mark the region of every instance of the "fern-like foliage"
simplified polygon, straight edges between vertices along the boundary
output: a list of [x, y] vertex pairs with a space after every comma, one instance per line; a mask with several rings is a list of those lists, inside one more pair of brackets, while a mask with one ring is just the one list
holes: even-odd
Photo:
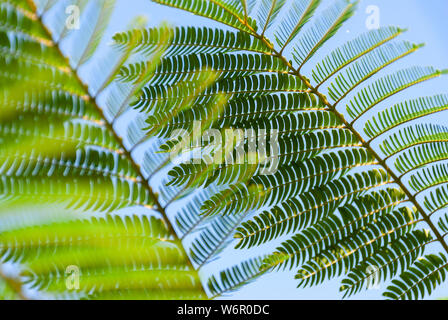
[[[233, 0], [153, 0], [159, 4], [171, 6], [225, 24], [225, 28], [173, 27], [142, 28], [140, 20], [132, 22], [133, 29], [114, 35], [114, 46], [103, 58], [94, 60], [115, 1], [79, 0], [56, 1], [4, 0], [0, 2], [0, 78], [2, 111], [0, 115], [0, 297], [10, 299], [31, 298], [162, 299], [220, 297], [273, 270], [294, 269], [299, 286], [313, 286], [335, 277], [343, 277], [340, 290], [348, 297], [368, 288], [373, 266], [382, 282], [389, 284], [384, 296], [396, 299], [418, 299], [432, 293], [446, 278], [448, 219], [444, 211], [448, 205], [447, 127], [417, 122], [430, 115], [447, 110], [447, 96], [417, 97], [388, 106], [389, 99], [412, 87], [448, 73], [431, 67], [412, 66], [389, 73], [386, 69], [423, 47], [397, 38], [406, 30], [392, 26], [369, 31], [338, 47], [328, 50], [328, 42], [355, 13], [358, 1], [280, 0], [245, 1]], [[265, 144], [270, 162], [277, 158], [276, 170], [267, 174], [262, 156], [245, 152], [243, 164], [232, 160], [234, 143], [243, 151], [275, 130], [276, 136]], [[232, 254], [245, 257], [237, 265], [220, 268], [218, 274], [204, 281], [197, 272], [219, 256], [230, 243], [236, 246]], [[82, 30], [70, 30], [58, 13], [72, 3], [83, 11]], [[220, 155], [214, 148], [216, 141], [211, 132], [224, 135], [231, 129], [238, 133]], [[122, 139], [118, 129], [123, 113], [132, 118]], [[179, 163], [170, 157], [183, 146], [189, 150], [175, 160], [190, 158], [194, 161]], [[264, 244], [280, 243], [274, 252], [264, 250]], [[90, 68], [85, 83], [79, 74], [83, 68]], [[185, 146], [184, 134], [193, 137]], [[143, 154], [140, 166], [136, 154]], [[205, 292], [200, 281], [208, 284]]]
[[[114, 129], [110, 110], [98, 107], [99, 97], [114, 105], [122, 105], [127, 109], [134, 88], [121, 88], [114, 80], [129, 55], [115, 50], [108, 53], [108, 67], [98, 73], [92, 87], [87, 87], [78, 75], [78, 68], [85, 68], [96, 52], [113, 9], [113, 1], [11, 1], [1, 0], [0, 5], [0, 98], [2, 110], [0, 114], [0, 203], [0, 299], [58, 298], [81, 299], [198, 299], [206, 297], [197, 271], [193, 269], [180, 241], [171, 226], [145, 176]], [[65, 8], [72, 3], [82, 10], [82, 30], [69, 30], [64, 20], [49, 18], [46, 25], [43, 19], [53, 15], [66, 17]], [[75, 45], [67, 57], [62, 52], [73, 40]]]
[[[328, 2], [311, 0], [285, 1], [261, 1], [249, 10], [245, 1], [219, 0], [154, 0], [154, 2], [183, 10], [225, 24], [225, 28], [178, 27], [164, 33], [166, 27], [134, 30], [116, 35], [113, 39], [122, 50], [132, 50], [143, 57], [139, 62], [126, 64], [120, 71], [120, 80], [131, 85], [143, 75], [149, 79], [137, 94], [133, 106], [146, 121], [146, 133], [141, 142], [162, 138], [161, 151], [170, 152], [182, 145], [182, 139], [172, 133], [179, 129], [193, 136], [198, 133], [194, 123], [201, 123], [199, 135], [209, 128], [224, 133], [226, 129], [254, 129], [256, 137], [264, 136], [268, 130], [278, 129], [278, 170], [272, 175], [262, 174], [262, 164], [211, 163], [203, 158], [199, 161], [179, 164], [170, 168], [168, 185], [178, 190], [175, 200], [194, 191], [199, 193], [178, 217], [179, 228], [187, 235], [200, 226], [192, 248], [192, 258], [201, 266], [219, 250], [230, 234], [235, 234], [237, 250], [245, 250], [274, 241], [282, 241], [276, 251], [261, 259], [248, 260], [209, 280], [209, 288], [214, 296], [225, 293], [272, 269], [294, 269], [300, 286], [311, 286], [339, 276], [343, 277], [341, 290], [346, 297], [367, 288], [370, 280], [369, 265], [377, 268], [382, 282], [391, 283], [384, 295], [391, 298], [422, 298], [444, 281], [447, 268], [446, 218], [443, 213], [447, 206], [447, 128], [430, 124], [415, 124], [429, 115], [447, 110], [446, 96], [419, 97], [388, 106], [388, 99], [412, 87], [448, 73], [431, 67], [412, 66], [388, 73], [388, 68], [423, 47], [397, 38], [406, 30], [395, 27], [385, 27], [367, 32], [325, 54], [327, 44], [355, 12], [358, 1], [338, 0]], [[212, 143], [206, 139], [191, 141], [192, 149], [206, 152]], [[144, 55], [153, 55], [161, 46], [165, 49], [157, 67]], [[246, 151], [251, 141], [250, 136], [243, 136], [241, 141]], [[308, 75], [304, 73], [305, 68], [313, 71]]]

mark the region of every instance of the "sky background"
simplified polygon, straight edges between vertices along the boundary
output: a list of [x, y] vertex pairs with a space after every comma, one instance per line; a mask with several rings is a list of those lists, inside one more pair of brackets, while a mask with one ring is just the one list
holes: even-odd
[[[369, 16], [366, 12], [367, 6], [376, 5], [380, 10], [380, 26], [394, 25], [409, 28], [408, 32], [400, 38], [419, 43], [426, 43], [426, 47], [415, 54], [387, 69], [386, 74], [391, 73], [395, 68], [417, 65], [432, 65], [438, 68], [448, 68], [448, 38], [446, 34], [448, 30], [448, 0], [362, 0], [357, 13], [321, 51], [309, 64], [320, 59], [337, 45], [351, 39], [360, 33], [367, 31], [366, 20]], [[246, 286], [228, 297], [236, 299], [339, 299], [343, 298], [338, 291], [340, 279], [336, 279], [323, 285], [307, 289], [296, 289], [297, 282], [294, 278], [294, 272], [270, 273], [253, 283]], [[112, 22], [106, 33], [106, 41], [101, 45], [106, 46], [110, 44], [110, 38], [115, 32], [123, 30], [136, 15], [145, 15], [148, 19], [150, 26], [156, 26], [163, 22], [167, 22], [172, 25], [217, 26], [217, 23], [174, 9], [161, 6], [146, 0], [118, 0], [116, 9], [112, 17]], [[442, 78], [429, 82], [407, 91], [388, 101], [389, 104], [406, 99], [447, 92], [448, 78]], [[247, 257], [245, 251], [226, 250], [219, 261], [206, 266], [201, 272], [205, 274], [216, 271], [224, 265], [230, 265]], [[378, 299], [385, 288], [380, 286], [379, 290], [371, 290], [355, 296], [356, 299]], [[430, 298], [444, 297], [448, 296], [448, 286], [441, 286]], [[431, 117], [429, 121], [443, 124], [448, 124], [446, 113]], [[169, 207], [172, 211], [177, 209]], [[305, 68], [304, 73], [309, 70]]]

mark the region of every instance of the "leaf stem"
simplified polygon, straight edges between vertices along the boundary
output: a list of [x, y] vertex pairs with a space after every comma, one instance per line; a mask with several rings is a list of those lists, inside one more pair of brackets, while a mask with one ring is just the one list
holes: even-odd
[[[193, 265], [182, 243], [173, 227], [173, 226], [164, 208], [160, 203], [157, 195], [152, 188], [148, 180], [144, 175], [140, 165], [133, 158], [131, 153], [124, 144], [123, 139], [114, 128], [114, 122], [108, 120], [104, 112], [90, 92], [87, 84], [83, 82], [78, 73], [73, 68], [70, 63], [68, 58], [64, 55], [59, 45], [53, 42], [56, 49], [62, 58], [66, 60], [69, 71], [83, 89], [88, 98], [95, 107], [103, 120], [104, 120], [106, 128], [109, 130], [119, 144], [125, 157], [127, 157], [137, 175], [141, 180], [142, 185], [146, 188], [154, 202], [155, 208], [154, 208], [162, 217], [166, 225], [173, 237], [175, 242], [179, 242], [179, 247], [185, 257], [186, 262], [190, 270], [196, 270]], [[39, 16], [37, 19], [43, 28], [47, 33], [49, 38], [53, 39], [52, 34], [43, 21], [43, 17]], [[203, 287], [203, 293], [205, 297], [207, 296]], [[34, 5], [34, 0], [27, 0], [33, 3]], [[36, 8], [35, 4], [32, 9]]]
[[21, 300], [29, 300], [29, 299], [23, 292], [23, 286], [20, 280], [8, 276], [2, 271], [1, 264], [0, 266], [0, 278], [2, 278], [5, 283], [10, 287]]
[[272, 50], [272, 54], [282, 60], [291, 70], [291, 74], [296, 76], [302, 80], [306, 87], [308, 87], [310, 92], [318, 96], [323, 103], [327, 106], [328, 110], [333, 112], [337, 116], [347, 129], [351, 131], [354, 136], [358, 139], [364, 148], [368, 150], [394, 181], [398, 185], [421, 214], [424, 220], [432, 231], [439, 242], [448, 254], [448, 245], [443, 237], [428, 215], [417, 200], [415, 195], [413, 195], [402, 181], [386, 162], [386, 160], [382, 159], [376, 151], [371, 147], [370, 142], [366, 141], [354, 127], [353, 125], [346, 120], [344, 115], [337, 110], [335, 106], [329, 102], [325, 95], [318, 91], [310, 82], [307, 78], [302, 75], [298, 69], [294, 68], [290, 61], [274, 48], [269, 40], [264, 35], [260, 35], [247, 24], [246, 25], [251, 31], [253, 36], [257, 38], [263, 42]]

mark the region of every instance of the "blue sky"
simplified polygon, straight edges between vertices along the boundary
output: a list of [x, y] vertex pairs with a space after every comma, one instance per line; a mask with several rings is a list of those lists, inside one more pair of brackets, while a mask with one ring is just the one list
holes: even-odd
[[[349, 40], [358, 34], [366, 31], [365, 23], [368, 16], [365, 9], [371, 5], [376, 5], [380, 10], [380, 26], [394, 25], [410, 28], [403, 38], [418, 43], [426, 43], [426, 47], [417, 53], [394, 65], [387, 73], [392, 72], [396, 68], [417, 65], [432, 65], [438, 68], [448, 68], [447, 54], [448, 50], [448, 38], [446, 34], [448, 30], [448, 0], [362, 0], [356, 16], [341, 29], [336, 37], [324, 48], [316, 59], [320, 58], [336, 45], [341, 44], [345, 40]], [[270, 274], [230, 296], [237, 299], [340, 299], [342, 295], [338, 293], [339, 279], [311, 289], [296, 289], [297, 282], [293, 278], [294, 272]], [[118, 0], [117, 7], [112, 17], [112, 23], [107, 32], [107, 40], [111, 37], [113, 33], [124, 29], [135, 15], [144, 15], [148, 17], [150, 26], [157, 26], [163, 21], [168, 22], [172, 25], [196, 25], [216, 26], [217, 24], [188, 13], [154, 4], [147, 0]], [[396, 97], [397, 101], [410, 98], [446, 92], [448, 87], [448, 78], [442, 78], [422, 85], [408, 91], [403, 95]], [[242, 251], [226, 250], [218, 263], [213, 263], [205, 268], [204, 273], [216, 271], [223, 265], [229, 265], [243, 258], [246, 253]], [[382, 287], [378, 290], [371, 290], [356, 296], [357, 299], [374, 299], [381, 298]], [[448, 124], [446, 113], [432, 117], [429, 121], [444, 124]], [[435, 292], [431, 298], [448, 296], [448, 286], [443, 286]]]

